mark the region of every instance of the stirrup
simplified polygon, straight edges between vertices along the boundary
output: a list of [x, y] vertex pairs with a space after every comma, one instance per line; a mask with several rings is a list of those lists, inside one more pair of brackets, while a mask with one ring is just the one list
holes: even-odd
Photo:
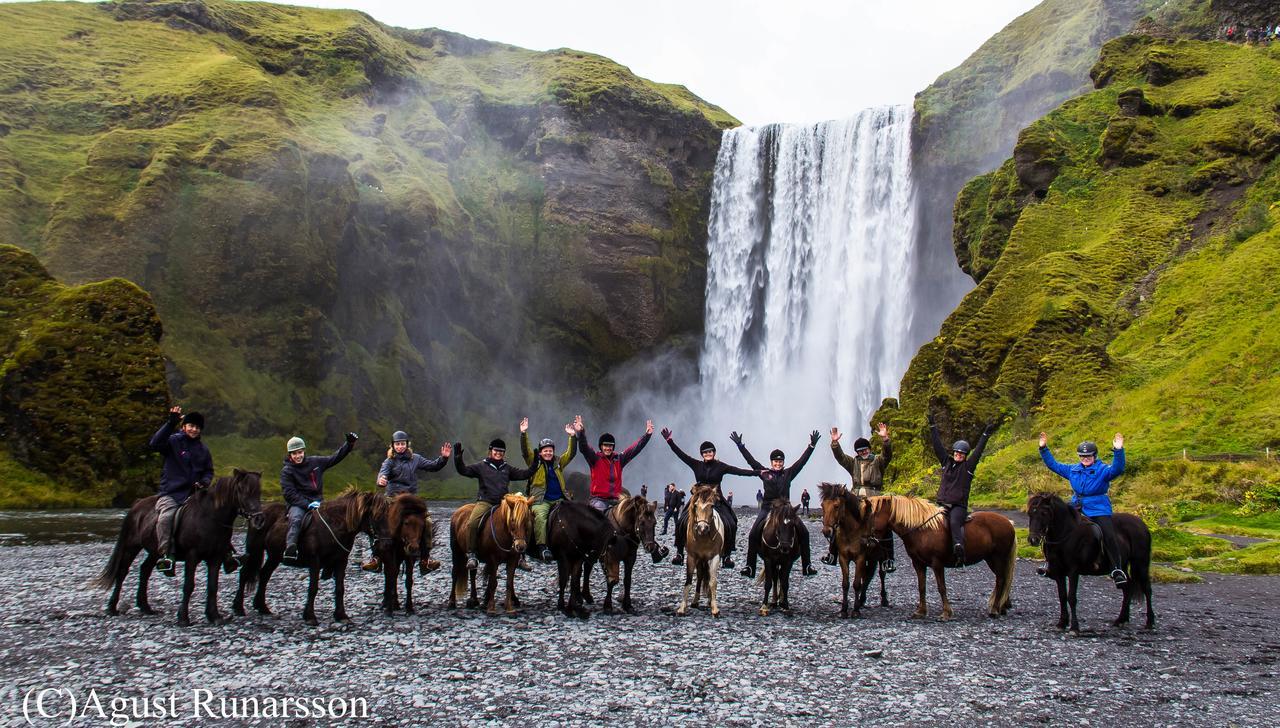
[[883, 574], [889, 574], [894, 573], [897, 569], [896, 563], [894, 559], [890, 558], [883, 561], [881, 563], [880, 569]]
[[820, 572], [811, 565], [806, 565], [802, 567], [802, 576], [812, 576], [816, 575]]
[[1039, 566], [1036, 570], [1037, 575], [1047, 578], [1051, 578], [1048, 567], [1046, 566]]
[[299, 559], [299, 548], [295, 545], [286, 547], [286, 548], [281, 558], [282, 563], [291, 564], [297, 564]]
[[756, 570], [755, 566], [749, 564], [740, 571], [741, 575], [751, 578], [756, 576]]
[[241, 557], [235, 554], [231, 554], [223, 561], [222, 568], [225, 574], [231, 574], [243, 565]]
[[1117, 587], [1123, 587], [1129, 580], [1127, 575], [1122, 569], [1114, 569], [1111, 573], [1111, 578]]
[[820, 561], [825, 564], [833, 566], [836, 565], [837, 561], [835, 554], [827, 553], [820, 558]]
[[176, 569], [174, 560], [166, 555], [156, 562], [156, 570], [163, 575], [168, 577], [172, 577], [176, 575]]
[[368, 572], [377, 573], [382, 571], [382, 565], [377, 556], [372, 556], [361, 565], [361, 569]]
[[671, 563], [677, 565], [683, 564], [684, 560], [683, 553], [677, 552], [675, 556], [672, 559]]

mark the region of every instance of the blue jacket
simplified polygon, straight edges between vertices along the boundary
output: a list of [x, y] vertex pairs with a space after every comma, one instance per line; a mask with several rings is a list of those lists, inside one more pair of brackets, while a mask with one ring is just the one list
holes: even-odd
[[1050, 470], [1068, 480], [1073, 490], [1072, 505], [1081, 507], [1085, 516], [1112, 516], [1112, 506], [1107, 493], [1111, 480], [1123, 474], [1125, 464], [1124, 448], [1113, 450], [1113, 462], [1109, 464], [1099, 460], [1087, 468], [1079, 463], [1065, 465], [1056, 461], [1047, 447], [1040, 447], [1040, 453], [1043, 461]]
[[208, 449], [200, 439], [193, 439], [181, 432], [175, 432], [180, 419], [178, 415], [172, 413], [165, 424], [154, 434], [149, 443], [150, 449], [161, 454], [163, 458], [163, 466], [158, 495], [172, 497], [176, 503], [182, 504], [190, 495], [195, 484], [210, 485], [214, 476], [212, 458]]
[[346, 442], [331, 456], [309, 456], [304, 458], [302, 464], [295, 464], [286, 454], [281, 473], [281, 487], [284, 500], [291, 506], [306, 508], [310, 502], [323, 500], [323, 475], [326, 470], [337, 465], [351, 452], [353, 446], [352, 442]]

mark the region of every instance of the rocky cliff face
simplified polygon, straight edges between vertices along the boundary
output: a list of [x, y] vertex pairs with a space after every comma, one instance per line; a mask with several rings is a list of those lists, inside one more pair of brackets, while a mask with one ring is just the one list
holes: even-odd
[[538, 53], [434, 30], [412, 31], [385, 27], [360, 13], [246, 3], [191, 1], [69, 5], [19, 4], [0, 7], [5, 27], [22, 29], [0, 41], [6, 63], [0, 78], [0, 236], [37, 254], [60, 279], [75, 283], [122, 275], [150, 291], [167, 326], [163, 344], [174, 394], [211, 414], [211, 428], [258, 437], [303, 430], [333, 438], [355, 426], [385, 437], [391, 430], [485, 432], [518, 403], [599, 396], [592, 383], [612, 366], [669, 337], [697, 332], [701, 327], [707, 190], [721, 131], [737, 122], [681, 87], [650, 83], [602, 57], [568, 50]]

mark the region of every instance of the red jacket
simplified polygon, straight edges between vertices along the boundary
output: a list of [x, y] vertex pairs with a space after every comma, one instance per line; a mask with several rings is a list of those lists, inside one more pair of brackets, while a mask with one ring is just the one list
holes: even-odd
[[620, 454], [615, 450], [612, 456], [606, 457], [595, 450], [589, 445], [584, 432], [579, 433], [579, 445], [583, 455], [590, 468], [590, 496], [605, 499], [612, 499], [620, 496], [623, 488], [622, 477], [622, 470], [645, 446], [652, 435], [647, 433]]

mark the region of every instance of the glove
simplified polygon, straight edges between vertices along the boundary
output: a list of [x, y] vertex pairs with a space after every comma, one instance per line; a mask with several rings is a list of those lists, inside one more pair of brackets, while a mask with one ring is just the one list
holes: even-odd
[[661, 435], [665, 440], [670, 441], [672, 436], [672, 432], [670, 428], [664, 427], [661, 431]]
[[932, 428], [935, 424], [934, 418], [931, 413], [926, 415], [927, 424]]
[[996, 421], [991, 421], [986, 424], [983, 434], [986, 436], [989, 436], [995, 432], [999, 427], [999, 423]]
[[455, 442], [453, 446], [453, 450], [456, 457], [461, 457], [463, 450], [463, 446], [461, 442]]
[[307, 507], [312, 510], [320, 508], [321, 503], [320, 501], [312, 501]]
[[345, 437], [347, 442], [351, 443], [355, 443], [359, 438], [357, 434], [353, 432], [348, 432]]
[[820, 434], [818, 430], [812, 430], [810, 437], [810, 447], [815, 447], [818, 442], [820, 438]]
[[741, 445], [743, 440], [742, 435], [736, 431], [730, 432], [730, 440], [736, 444]]
[[203, 490], [207, 488], [210, 484], [203, 482], [196, 482], [193, 487], [196, 490]]

